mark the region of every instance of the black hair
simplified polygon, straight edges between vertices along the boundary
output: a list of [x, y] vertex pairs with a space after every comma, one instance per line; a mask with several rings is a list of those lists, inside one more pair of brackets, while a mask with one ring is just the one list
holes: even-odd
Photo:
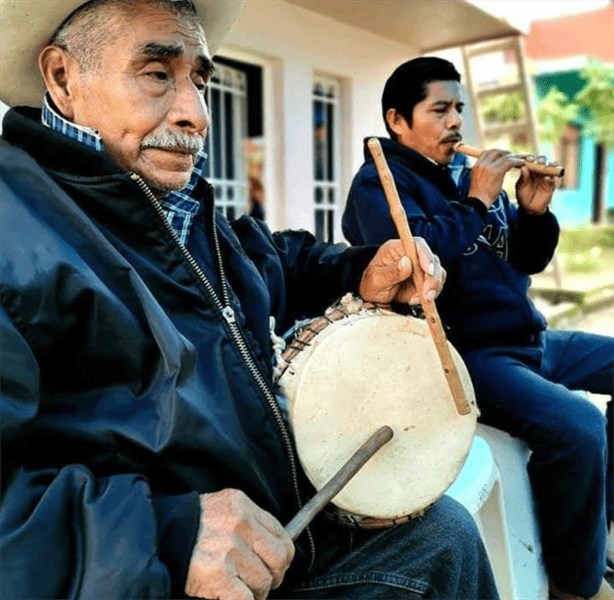
[[393, 108], [404, 117], [410, 127], [412, 126], [412, 119], [414, 106], [427, 97], [427, 84], [436, 81], [453, 81], [460, 82], [460, 74], [451, 62], [437, 57], [420, 57], [406, 62], [396, 68], [385, 84], [382, 96], [382, 110], [385, 126], [391, 138], [396, 140], [396, 136], [390, 128], [386, 119], [386, 114], [389, 109]]

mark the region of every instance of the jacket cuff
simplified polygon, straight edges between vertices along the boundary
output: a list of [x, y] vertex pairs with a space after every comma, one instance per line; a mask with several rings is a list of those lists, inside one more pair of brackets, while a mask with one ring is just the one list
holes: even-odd
[[525, 208], [518, 204], [518, 213], [522, 218], [533, 219], [550, 219], [549, 214], [550, 216], [550, 208], [546, 206], [546, 211], [539, 215], [532, 214], [528, 212]]
[[459, 201], [463, 204], [473, 207], [483, 220], [485, 220], [487, 215], [488, 209], [484, 203], [479, 199], [475, 197], [468, 196]]
[[558, 239], [560, 228], [556, 216], [551, 212], [549, 208], [541, 215], [532, 215], [520, 206], [518, 208], [518, 217], [517, 228], [521, 230], [526, 234], [529, 232], [538, 236], [543, 239], [549, 236]]
[[379, 246], [358, 246], [349, 248], [345, 251], [350, 259], [351, 269], [347, 275], [347, 290], [358, 296], [358, 292], [363, 273], [367, 266], [371, 261], [379, 249]]
[[199, 496], [197, 491], [183, 495], [163, 496], [152, 496], [152, 502], [158, 525], [158, 546], [160, 559], [168, 569], [171, 582], [171, 598], [185, 597], [185, 584], [189, 565], [198, 531], [200, 516], [200, 507]]

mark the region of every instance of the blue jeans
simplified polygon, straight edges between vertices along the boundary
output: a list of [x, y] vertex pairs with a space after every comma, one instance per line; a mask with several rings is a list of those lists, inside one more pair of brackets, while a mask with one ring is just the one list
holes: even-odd
[[271, 597], [300, 599], [331, 598], [350, 598], [354, 600], [383, 598], [387, 599], [400, 598], [406, 600], [429, 598], [458, 600], [465, 599], [483, 600], [498, 597], [493, 575], [480, 537], [471, 515], [458, 502], [443, 496], [422, 517], [388, 529], [363, 530], [344, 527], [320, 517], [315, 533], [316, 557], [314, 565], [305, 579], [272, 593]]
[[528, 471], [541, 530], [543, 554], [549, 577], [563, 590], [582, 596], [591, 596], [597, 592], [605, 570], [606, 520], [612, 521], [612, 401], [607, 407], [607, 420], [590, 401], [569, 390], [583, 390], [611, 396], [614, 378], [614, 338], [577, 332], [545, 331], [527, 346], [488, 347], [464, 353], [463, 357], [472, 377], [482, 421], [526, 440], [532, 451]]

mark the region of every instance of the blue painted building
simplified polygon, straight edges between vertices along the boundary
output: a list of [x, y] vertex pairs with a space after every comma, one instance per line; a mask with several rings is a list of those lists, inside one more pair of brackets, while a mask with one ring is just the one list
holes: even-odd
[[[555, 157], [566, 166], [567, 172], [563, 187], [557, 190], [554, 209], [562, 225], [576, 225], [595, 221], [597, 216], [596, 196], [600, 185], [605, 186], [602, 196], [605, 205], [601, 211], [606, 222], [611, 221], [614, 213], [614, 152], [601, 145], [599, 147], [584, 131], [587, 116], [581, 113], [576, 122], [571, 124], [560, 144], [542, 144], [542, 150], [546, 155]], [[539, 75], [535, 76], [535, 88], [538, 100], [544, 97], [552, 87], [556, 87], [571, 98], [585, 85], [586, 80], [581, 77], [579, 69]], [[602, 151], [608, 153], [607, 160], [601, 156]]]

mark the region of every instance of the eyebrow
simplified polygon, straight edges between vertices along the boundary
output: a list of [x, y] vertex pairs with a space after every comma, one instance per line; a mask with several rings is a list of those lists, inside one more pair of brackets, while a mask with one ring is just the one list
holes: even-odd
[[438, 101], [433, 102], [431, 106], [434, 107], [440, 106], [443, 107], [453, 104], [457, 106], [464, 107], [465, 103], [461, 101], [458, 102], [454, 101], [440, 100], [436, 100]]
[[[154, 59], [177, 58], [184, 54], [184, 47], [181, 45], [164, 44], [156, 42], [151, 42], [146, 44], [139, 50], [139, 54], [145, 57]], [[197, 57], [199, 64], [199, 72], [208, 77], [212, 76], [215, 71], [215, 63], [207, 56], [202, 54]]]

